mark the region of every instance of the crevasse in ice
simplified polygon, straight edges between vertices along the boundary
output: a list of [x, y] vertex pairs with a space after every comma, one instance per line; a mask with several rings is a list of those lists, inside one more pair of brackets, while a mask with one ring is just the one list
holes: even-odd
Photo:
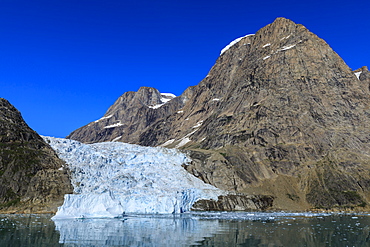
[[71, 178], [75, 193], [66, 195], [64, 203], [53, 218], [73, 218], [120, 217], [124, 213], [137, 213], [152, 214], [179, 213], [189, 211], [194, 202], [200, 199], [215, 199], [224, 192], [207, 184], [185, 171], [181, 165], [187, 164], [190, 160], [186, 155], [175, 149], [168, 149], [160, 147], [144, 147], [131, 144], [112, 142], [89, 144], [83, 144], [77, 141], [59, 138], [43, 137], [66, 163], [71, 171]]

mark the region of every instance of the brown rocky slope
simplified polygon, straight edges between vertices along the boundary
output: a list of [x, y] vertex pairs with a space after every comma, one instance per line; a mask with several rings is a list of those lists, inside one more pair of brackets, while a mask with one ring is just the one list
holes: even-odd
[[44, 142], [42, 138], [25, 123], [19, 111], [6, 100], [0, 97], [0, 202], [0, 212], [15, 213], [56, 212], [58, 206], [63, 204], [64, 193], [72, 193], [73, 189], [70, 180], [67, 168], [62, 160], [59, 159], [54, 151], [49, 145]]
[[[370, 117], [369, 72], [366, 67], [353, 72], [327, 43], [301, 25], [284, 18], [277, 18], [274, 22], [259, 30], [256, 34], [246, 36], [222, 52], [220, 56], [206, 78], [197, 85], [188, 89], [180, 96], [155, 109], [136, 103], [127, 108], [121, 107], [117, 103], [110, 108], [105, 117], [120, 112], [120, 124], [125, 126], [125, 132], [110, 124], [111, 134], [102, 139], [97, 138], [107, 126], [87, 125], [73, 132], [68, 138], [86, 142], [109, 140], [116, 140], [150, 146], [178, 147], [188, 152], [194, 162], [186, 168], [190, 173], [219, 188], [240, 193], [273, 195], [275, 209], [304, 210], [314, 208], [364, 208], [370, 203]], [[109, 111], [117, 108], [116, 113]]]

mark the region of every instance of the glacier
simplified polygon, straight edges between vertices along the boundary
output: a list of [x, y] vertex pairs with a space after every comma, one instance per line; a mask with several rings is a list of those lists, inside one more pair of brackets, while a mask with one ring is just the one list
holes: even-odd
[[74, 194], [65, 195], [64, 204], [59, 208], [53, 219], [64, 218], [109, 218], [120, 217], [124, 214], [166, 214], [187, 212], [198, 199], [210, 199], [217, 200], [218, 196], [227, 193], [202, 181], [189, 173], [182, 167], [192, 161], [185, 154], [176, 149], [169, 149], [161, 147], [145, 147], [137, 145], [118, 142], [109, 142], [90, 144], [84, 144], [73, 140], [43, 136], [44, 140], [56, 151], [59, 157], [65, 161], [71, 172], [71, 181], [74, 188]]

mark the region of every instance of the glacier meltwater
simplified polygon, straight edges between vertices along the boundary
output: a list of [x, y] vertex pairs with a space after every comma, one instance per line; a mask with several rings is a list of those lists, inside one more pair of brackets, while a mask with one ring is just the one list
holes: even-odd
[[59, 157], [65, 161], [71, 172], [71, 179], [74, 189], [74, 194], [65, 195], [64, 204], [59, 208], [54, 218], [102, 218], [121, 217], [124, 213], [147, 214], [156, 214], [179, 213], [189, 211], [194, 202], [200, 199], [211, 199], [216, 200], [219, 195], [224, 194], [224, 192], [212, 186], [207, 184], [185, 171], [182, 166], [187, 164], [191, 161], [185, 154], [175, 149], [168, 149], [160, 147], [144, 147], [136, 145], [116, 142], [109, 142], [90, 144], [83, 144], [77, 141], [59, 138], [44, 137], [45, 141], [56, 151]]

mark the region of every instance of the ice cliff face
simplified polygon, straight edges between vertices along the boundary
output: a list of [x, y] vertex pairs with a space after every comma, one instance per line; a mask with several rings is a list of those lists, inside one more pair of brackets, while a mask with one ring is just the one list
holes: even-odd
[[181, 213], [189, 210], [195, 201], [202, 199], [212, 199], [217, 200], [218, 195], [222, 195], [222, 191], [210, 185], [206, 184], [184, 170], [182, 166], [190, 162], [186, 155], [174, 149], [143, 147], [136, 145], [112, 142], [92, 144], [84, 144], [71, 140], [48, 137], [44, 137], [45, 141], [51, 145], [57, 152], [60, 158], [68, 164], [70, 170], [75, 194], [66, 194], [63, 206], [59, 208], [55, 218], [104, 217], [118, 217], [125, 213]]

